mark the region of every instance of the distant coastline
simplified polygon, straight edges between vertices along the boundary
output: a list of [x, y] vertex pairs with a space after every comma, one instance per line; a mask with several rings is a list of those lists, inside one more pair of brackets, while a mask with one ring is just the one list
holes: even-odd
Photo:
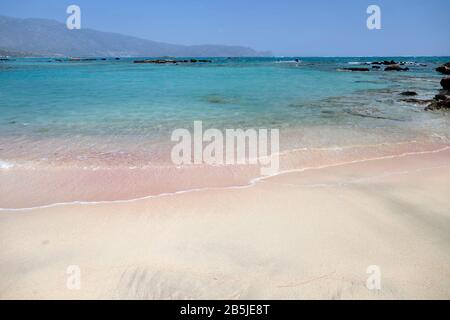
[[248, 47], [227, 45], [179, 45], [160, 42], [114, 33], [102, 32], [90, 29], [68, 30], [65, 24], [53, 20], [29, 18], [23, 19], [4, 16], [0, 16], [0, 56], [35, 57], [142, 57], [159, 57], [163, 56], [186, 57], [239, 57], [246, 56], [251, 57], [272, 56], [272, 52], [258, 51]]

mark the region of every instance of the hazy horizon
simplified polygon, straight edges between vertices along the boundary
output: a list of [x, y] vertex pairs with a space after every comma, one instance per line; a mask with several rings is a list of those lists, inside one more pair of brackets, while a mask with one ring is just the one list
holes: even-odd
[[[329, 0], [319, 0], [312, 3], [288, 0], [276, 2], [250, 0], [243, 3], [234, 0], [211, 2], [201, 0], [194, 3], [186, 3], [177, 0], [167, 4], [160, 0], [148, 2], [139, 0], [134, 0], [132, 5], [125, 3], [108, 3], [104, 0], [90, 1], [42, 0], [37, 3], [25, 0], [3, 0], [0, 15], [22, 18], [38, 18], [54, 20], [64, 23], [68, 15], [66, 9], [68, 5], [75, 4], [81, 7], [82, 15], [82, 28], [121, 34], [160, 42], [183, 45], [220, 45], [243, 46], [259, 51], [270, 51], [273, 56], [328, 57], [436, 56], [450, 56], [450, 42], [446, 33], [450, 28], [450, 20], [444, 18], [450, 7], [450, 2], [443, 0], [433, 0], [426, 2], [418, 0], [378, 1], [355, 0], [351, 2], [339, 3]], [[381, 7], [382, 30], [368, 30], [366, 26], [367, 15], [366, 10], [372, 3]]]

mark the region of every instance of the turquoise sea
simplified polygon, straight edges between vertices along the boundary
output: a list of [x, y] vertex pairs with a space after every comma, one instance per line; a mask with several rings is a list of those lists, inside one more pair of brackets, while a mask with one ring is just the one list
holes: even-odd
[[[106, 160], [125, 158], [131, 163], [136, 159], [165, 160], [172, 130], [179, 128], [192, 128], [194, 120], [202, 120], [205, 128], [279, 128], [281, 132], [281, 149], [317, 146], [341, 146], [357, 143], [383, 143], [423, 138], [448, 140], [450, 136], [449, 115], [441, 112], [425, 112], [422, 105], [402, 101], [401, 91], [416, 90], [419, 99], [431, 98], [438, 92], [441, 75], [434, 71], [437, 66], [450, 60], [446, 57], [373, 57], [369, 58], [299, 58], [300, 64], [292, 58], [211, 58], [211, 63], [180, 64], [176, 65], [133, 64], [133, 58], [128, 58], [73, 62], [58, 62], [51, 58], [21, 59], [0, 62], [0, 160], [3, 164], [30, 161], [87, 160], [91, 157], [102, 157]], [[407, 62], [408, 72], [388, 72], [377, 70], [366, 72], [344, 72], [339, 68], [366, 67], [363, 62], [392, 60]]]

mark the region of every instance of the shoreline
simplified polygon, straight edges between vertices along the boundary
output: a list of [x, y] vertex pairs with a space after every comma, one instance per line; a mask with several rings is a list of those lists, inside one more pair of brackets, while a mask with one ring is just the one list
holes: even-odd
[[[94, 194], [92, 199], [88, 200], [75, 199], [70, 201], [57, 201], [30, 206], [14, 207], [0, 206], [0, 212], [16, 211], [16, 212], [75, 204], [126, 203], [145, 199], [169, 196], [186, 193], [209, 190], [249, 188], [261, 181], [289, 173], [323, 169], [342, 166], [354, 163], [367, 162], [385, 159], [393, 159], [411, 155], [434, 153], [442, 152], [450, 148], [449, 144], [434, 144], [428, 143], [424, 145], [415, 141], [386, 143], [371, 145], [355, 145], [339, 147], [311, 148], [305, 148], [281, 151], [279, 155], [282, 161], [280, 170], [275, 175], [263, 176], [259, 174], [259, 165], [221, 165], [217, 166], [197, 165], [182, 167], [173, 166], [141, 168], [129, 168], [83, 169], [70, 167], [64, 168], [32, 168], [31, 172], [38, 172], [43, 171], [58, 178], [59, 172], [70, 171], [69, 178], [79, 175], [85, 175], [81, 180], [85, 182], [89, 179], [96, 181], [96, 186], [89, 190]], [[300, 166], [301, 160], [297, 158], [296, 153], [304, 152], [308, 153], [307, 158], [312, 151], [340, 152], [346, 149], [369, 149], [382, 146], [388, 148], [407, 144], [405, 150], [391, 154], [382, 154], [390, 149], [388, 149], [367, 157], [355, 158], [344, 156], [344, 160], [318, 165], [314, 159], [310, 162], [316, 164], [315, 166]], [[117, 198], [111, 199], [101, 199], [102, 195], [95, 195], [95, 189], [108, 187], [104, 184], [114, 181], [119, 182], [119, 178], [128, 178], [129, 185], [138, 183], [140, 187], [134, 192], [143, 194], [141, 196], [125, 195], [126, 191], [114, 193]], [[162, 187], [146, 194], [144, 190], [154, 183], [161, 183], [161, 176], [169, 176], [169, 183], [180, 179], [192, 183], [191, 187], [180, 187], [181, 184], [167, 185], [166, 190]], [[24, 170], [13, 166], [3, 169], [0, 173], [3, 180], [10, 174], [10, 182], [20, 180], [14, 176], [14, 172]], [[37, 194], [38, 202], [45, 202], [46, 194], [45, 190], [43, 194]], [[142, 183], [142, 175], [151, 172], [149, 176], [152, 180]], [[97, 172], [106, 172], [113, 175], [106, 180]], [[30, 169], [26, 169], [22, 175], [30, 176]], [[72, 189], [63, 191], [77, 194], [77, 190]], [[22, 190], [20, 184], [10, 189]], [[72, 187], [83, 188], [77, 183], [73, 183]], [[200, 174], [205, 175], [199, 180], [194, 178]], [[121, 172], [118, 178], [114, 178], [115, 172]], [[242, 174], [238, 179], [234, 177], [237, 173]], [[209, 173], [210, 179], [206, 178], [205, 173]], [[4, 194], [12, 193], [5, 190]], [[325, 155], [319, 154], [319, 159]], [[228, 179], [231, 174], [234, 179]], [[62, 181], [55, 180], [58, 184]]]
[[[266, 179], [250, 188], [205, 190], [166, 197], [149, 198], [128, 202], [85, 205], [76, 204], [31, 210], [23, 213], [5, 212], [0, 213], [0, 241], [4, 248], [0, 256], [0, 297], [4, 299], [109, 299], [382, 299], [449, 299], [450, 255], [448, 181], [450, 174], [450, 149], [443, 150], [346, 164], [314, 170], [291, 172]], [[365, 286], [367, 266], [379, 265], [382, 273], [382, 287], [380, 291], [370, 291]], [[71, 265], [79, 265], [82, 273], [81, 290], [67, 290], [65, 269]]]

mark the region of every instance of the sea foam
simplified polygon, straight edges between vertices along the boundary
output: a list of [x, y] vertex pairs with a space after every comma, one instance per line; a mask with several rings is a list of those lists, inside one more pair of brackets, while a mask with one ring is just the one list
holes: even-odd
[[13, 167], [15, 166], [11, 163], [4, 161], [0, 160], [0, 169], [9, 169]]

